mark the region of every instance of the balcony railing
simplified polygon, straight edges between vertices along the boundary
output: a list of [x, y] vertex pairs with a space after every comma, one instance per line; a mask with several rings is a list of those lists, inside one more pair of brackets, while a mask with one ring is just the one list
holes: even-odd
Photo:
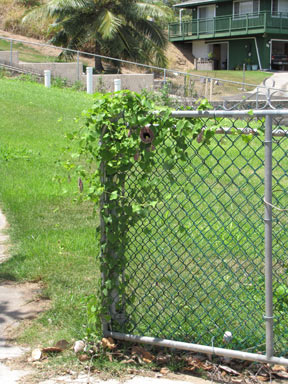
[[243, 35], [268, 32], [273, 33], [288, 33], [288, 13], [262, 12], [255, 14], [249, 14], [239, 17], [231, 16], [221, 16], [208, 19], [199, 19], [177, 23], [169, 23], [169, 40], [182, 40], [196, 39], [208, 37], [217, 37]]

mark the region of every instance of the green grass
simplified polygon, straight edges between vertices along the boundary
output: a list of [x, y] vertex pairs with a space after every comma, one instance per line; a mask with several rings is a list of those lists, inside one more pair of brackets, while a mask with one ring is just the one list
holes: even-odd
[[[33, 48], [33, 46], [20, 43], [13, 42], [13, 51], [18, 51], [19, 53], [19, 60], [25, 62], [39, 63], [46, 62], [53, 62], [58, 61], [58, 56], [56, 53], [56, 48], [55, 51], [55, 56], [51, 55], [45, 55], [37, 50], [37, 48]], [[0, 39], [0, 51], [10, 51], [10, 41]]]
[[[130, 321], [125, 328], [131, 333], [169, 338], [210, 345], [223, 346], [223, 335], [225, 331], [233, 332], [233, 341], [228, 347], [253, 351], [262, 351], [265, 333], [263, 282], [264, 225], [263, 220], [263, 166], [264, 152], [262, 140], [257, 137], [247, 144], [239, 137], [225, 137], [218, 136], [209, 147], [190, 142], [189, 159], [170, 170], [163, 159], [167, 155], [163, 146], [156, 149], [157, 165], [151, 177], [160, 188], [163, 199], [154, 209], [147, 210], [146, 214], [128, 233], [130, 241], [126, 249], [127, 267], [127, 311]], [[72, 119], [92, 104], [92, 98], [85, 94], [63, 89], [45, 89], [42, 85], [14, 80], [0, 79], [0, 93], [2, 112], [0, 127], [1, 134], [0, 157], [0, 200], [9, 222], [13, 257], [0, 266], [0, 279], [41, 280], [45, 287], [44, 294], [52, 299], [52, 307], [24, 333], [22, 340], [32, 343], [43, 344], [65, 338], [69, 340], [83, 337], [85, 320], [85, 297], [95, 292], [98, 270], [96, 259], [99, 250], [95, 235], [97, 219], [92, 216], [92, 206], [88, 203], [80, 205], [72, 201], [78, 180], [58, 182], [57, 174], [63, 175], [55, 162], [62, 156], [62, 148], [67, 144], [63, 133], [72, 131], [79, 126]], [[287, 286], [287, 213], [274, 214], [274, 287]], [[287, 184], [288, 165], [286, 158], [288, 147], [287, 139], [274, 139], [274, 204], [287, 208]], [[286, 311], [286, 292], [275, 298], [276, 352], [286, 352], [287, 322]], [[223, 119], [222, 126], [237, 124], [241, 127], [246, 126], [246, 122]], [[126, 189], [129, 194], [129, 184], [137, 181], [137, 171], [130, 174]]]
[[0, 201], [10, 225], [9, 230], [12, 244], [11, 253], [13, 257], [8, 261], [0, 265], [0, 279], [41, 281], [45, 288], [43, 294], [52, 300], [51, 308], [26, 334], [23, 340], [40, 343], [64, 338], [68, 340], [83, 336], [83, 324], [85, 320], [84, 297], [93, 293], [98, 275], [96, 260], [98, 248], [95, 238], [95, 228], [97, 224], [97, 218], [93, 217], [91, 204], [80, 204], [73, 202], [78, 180], [72, 179], [70, 183], [67, 178], [60, 184], [57, 175], [63, 176], [63, 170], [57, 166], [57, 160], [63, 157], [62, 150], [67, 144], [64, 134], [77, 129], [78, 125], [73, 119], [92, 104], [92, 96], [66, 89], [46, 89], [40, 84], [2, 78], [0, 82], [1, 118], [0, 170], [1, 174], [0, 191]]
[[[169, 159], [164, 147], [157, 148], [157, 165], [151, 178], [162, 192], [162, 198], [155, 208], [150, 210], [129, 232], [129, 243], [126, 248], [127, 270], [129, 285], [127, 292], [127, 309], [131, 322], [127, 328], [130, 333], [210, 345], [212, 341], [216, 347], [227, 347], [222, 338], [226, 331], [232, 332], [233, 339], [228, 348], [253, 351], [265, 351], [265, 323], [262, 318], [265, 311], [264, 286], [264, 206], [263, 202], [264, 186], [264, 152], [262, 138], [255, 137], [250, 143], [244, 142], [241, 137], [225, 137], [217, 136], [210, 146], [203, 146], [191, 141], [188, 160], [177, 164], [170, 171], [164, 163]], [[288, 287], [286, 254], [288, 237], [285, 228], [287, 224], [287, 215], [274, 212], [273, 245], [274, 267], [274, 291], [280, 286]], [[275, 138], [273, 146], [273, 175], [274, 201], [277, 206], [287, 207], [288, 165], [286, 159], [288, 140]], [[275, 349], [278, 354], [287, 353], [286, 342], [288, 335], [285, 329], [287, 318], [285, 312], [287, 298], [283, 293], [274, 298], [275, 312]], [[246, 122], [223, 119], [220, 125], [244, 127]], [[132, 182], [136, 183], [139, 170], [128, 175], [127, 196]], [[260, 124], [252, 121], [250, 127]], [[147, 200], [154, 198], [147, 194]]]
[[[243, 78], [243, 72], [241, 71], [225, 70], [220, 70], [216, 71], [191, 71], [191, 74], [200, 75], [216, 78], [231, 81], [241, 82], [242, 84]], [[245, 74], [245, 82], [249, 84], [253, 84], [258, 85], [265, 80], [265, 79], [271, 77], [273, 73], [257, 71], [246, 71]]]

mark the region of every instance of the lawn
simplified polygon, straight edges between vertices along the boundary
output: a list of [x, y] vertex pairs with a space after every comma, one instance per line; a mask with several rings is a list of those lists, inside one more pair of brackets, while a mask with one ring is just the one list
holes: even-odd
[[[191, 74], [200, 75], [215, 78], [229, 81], [233, 81], [242, 83], [243, 81], [243, 71], [225, 70], [219, 70], [217, 71], [191, 71]], [[247, 83], [253, 85], [258, 85], [264, 81], [265, 79], [270, 77], [273, 73], [257, 71], [245, 71], [245, 83]]]
[[[189, 159], [170, 167], [171, 161], [167, 155], [167, 148], [171, 150], [171, 142], [156, 148], [156, 167], [149, 179], [161, 191], [161, 199], [129, 232], [129, 243], [126, 247], [126, 279], [129, 283], [126, 296], [127, 310], [130, 320], [128, 327], [122, 327], [122, 331], [130, 333], [210, 345], [254, 352], [265, 351], [265, 323], [262, 318], [265, 311], [264, 284], [264, 203], [264, 158], [263, 137], [255, 137], [247, 143], [239, 136], [220, 136], [204, 146], [191, 140], [189, 150]], [[285, 311], [287, 300], [286, 294], [288, 287], [286, 258], [288, 238], [285, 229], [287, 222], [287, 214], [274, 211], [273, 239], [274, 272], [275, 352], [281, 355], [287, 353], [287, 333], [285, 329], [287, 318]], [[287, 181], [288, 165], [286, 159], [288, 139], [273, 138], [273, 175], [274, 203], [279, 207], [287, 207]], [[127, 176], [126, 193], [129, 197], [129, 186], [137, 182], [141, 170], [136, 167]], [[246, 127], [247, 122], [222, 119], [221, 126], [232, 127]], [[227, 330], [233, 334], [233, 340], [227, 346], [222, 337]], [[264, 122], [249, 118], [251, 127], [261, 126]], [[152, 191], [146, 195], [147, 201], [156, 199]], [[204, 121], [203, 126], [214, 123]]]
[[57, 161], [63, 159], [63, 149], [67, 144], [65, 134], [76, 129], [80, 125], [73, 120], [80, 116], [82, 111], [92, 105], [92, 96], [67, 89], [47, 88], [40, 84], [2, 78], [0, 82], [1, 120], [0, 170], [1, 174], [0, 191], [1, 206], [8, 219], [12, 246], [11, 250], [12, 258], [0, 266], [0, 279], [40, 281], [44, 287], [43, 295], [52, 300], [51, 308], [24, 336], [23, 340], [31, 342], [44, 343], [65, 338], [69, 340], [83, 336], [85, 319], [84, 297], [93, 293], [98, 275], [96, 259], [98, 252], [98, 245], [95, 239], [95, 228], [98, 220], [93, 215], [93, 209], [89, 203], [77, 204], [77, 181], [73, 177], [69, 183], [67, 175]]
[[[13, 42], [13, 50], [19, 52], [19, 60], [26, 62], [31, 62], [35, 63], [40, 62], [51, 62], [58, 61], [59, 49], [55, 47], [55, 53], [52, 48], [49, 55], [43, 54], [41, 51], [42, 48], [36, 45]], [[243, 71], [219, 70], [217, 71], [190, 71], [192, 81], [193, 79], [193, 75], [200, 76], [210, 77], [229, 81], [233, 81], [243, 83]], [[245, 82], [252, 85], [258, 85], [271, 76], [273, 73], [257, 71], [245, 71]], [[229, 93], [239, 93], [239, 85], [236, 86], [222, 83], [221, 88], [225, 87], [225, 91]], [[6, 40], [0, 39], [0, 50], [10, 50], [10, 41]], [[86, 64], [88, 64], [87, 58], [81, 57], [81, 61]], [[182, 85], [182, 75], [181, 77], [181, 87]], [[133, 69], [137, 72], [137, 68]], [[221, 94], [226, 92], [221, 91]]]
[[[189, 147], [189, 159], [171, 167], [167, 150], [169, 142], [156, 148], [156, 167], [150, 177], [160, 190], [161, 198], [155, 207], [147, 209], [146, 215], [128, 230], [129, 243], [126, 249], [126, 308], [129, 321], [124, 328], [117, 326], [114, 330], [123, 330], [131, 333], [161, 337], [223, 347], [223, 335], [227, 330], [233, 333], [233, 341], [228, 347], [251, 351], [263, 351], [265, 334], [263, 285], [264, 253], [263, 193], [264, 161], [263, 137], [254, 137], [248, 144], [239, 136], [218, 136], [207, 146], [191, 141]], [[62, 148], [68, 144], [63, 134], [78, 129], [79, 123], [73, 120], [92, 104], [92, 96], [66, 89], [45, 89], [42, 85], [16, 80], [0, 79], [0, 94], [2, 110], [1, 124], [0, 169], [2, 177], [0, 184], [0, 201], [10, 224], [12, 258], [0, 266], [0, 279], [40, 281], [44, 286], [44, 295], [52, 299], [52, 308], [23, 333], [22, 340], [40, 344], [51, 343], [63, 338], [69, 340], [84, 337], [85, 311], [85, 297], [94, 293], [98, 276], [97, 254], [100, 250], [94, 233], [99, 219], [93, 215], [93, 207], [88, 203], [77, 204], [77, 180], [69, 177], [58, 164], [58, 160], [63, 158]], [[286, 257], [287, 251], [287, 214], [275, 212], [273, 245], [275, 273], [274, 277], [275, 299], [275, 328], [277, 353], [287, 353], [287, 321], [286, 315], [288, 286]], [[273, 140], [274, 203], [280, 207], [287, 207], [288, 139]], [[129, 196], [129, 185], [136, 182], [140, 171], [136, 165], [127, 176], [126, 192]], [[222, 119], [222, 126], [246, 126], [246, 122]], [[249, 117], [251, 127], [264, 124]], [[153, 191], [145, 196], [154, 200]]]

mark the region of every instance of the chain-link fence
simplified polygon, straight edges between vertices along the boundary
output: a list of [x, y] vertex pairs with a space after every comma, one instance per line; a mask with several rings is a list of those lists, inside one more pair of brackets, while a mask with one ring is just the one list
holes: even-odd
[[[217, 72], [211, 71], [182, 71], [164, 68], [98, 55], [92, 53], [73, 50], [57, 47], [47, 44], [24, 40], [12, 39], [0, 36], [0, 67], [31, 74], [43, 76], [45, 70], [51, 70], [52, 81], [67, 83], [67, 85], [75, 84], [80, 88], [86, 88], [86, 68], [95, 66], [95, 59], [101, 59], [105, 71], [97, 75], [94, 69], [94, 83], [93, 90], [98, 92], [111, 91], [111, 76], [123, 76], [122, 89], [129, 89], [139, 91], [143, 89], [172, 96], [175, 103], [190, 105], [200, 98], [207, 98], [216, 109], [223, 108], [230, 109], [234, 106], [242, 107], [247, 100], [245, 108], [261, 108], [270, 107], [267, 98], [272, 101], [274, 106], [281, 108], [287, 107], [288, 101], [288, 91], [275, 89], [275, 83], [268, 78], [266, 83], [260, 84], [249, 84], [247, 80], [247, 72], [243, 70], [240, 81], [234, 81], [223, 78], [217, 78]], [[135, 89], [135, 85], [141, 75], [146, 76]], [[151, 81], [147, 75], [153, 76]]]
[[[129, 229], [128, 244], [125, 249], [126, 266], [123, 272], [125, 289], [125, 304], [124, 313], [118, 314], [105, 334], [121, 339], [148, 343], [239, 358], [288, 364], [288, 360], [271, 356], [287, 356], [288, 327], [288, 264], [287, 260], [288, 244], [287, 222], [288, 218], [288, 163], [287, 159], [288, 141], [288, 111], [267, 111], [255, 111], [252, 115], [245, 111], [234, 112], [220, 111], [175, 111], [174, 116], [196, 119], [204, 130], [216, 124], [220, 127], [208, 145], [195, 140], [189, 139], [188, 159], [173, 163], [169, 154], [173, 153], [169, 139], [163, 142], [155, 151], [155, 166], [149, 182], [156, 185], [161, 196], [154, 208], [147, 208], [146, 215]], [[125, 194], [129, 198], [129, 188], [138, 184], [142, 171], [136, 164], [126, 177]], [[153, 188], [146, 195], [147, 202], [155, 199]]]

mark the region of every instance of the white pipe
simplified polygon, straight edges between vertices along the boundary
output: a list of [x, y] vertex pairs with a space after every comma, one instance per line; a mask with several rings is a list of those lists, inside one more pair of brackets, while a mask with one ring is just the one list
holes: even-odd
[[86, 76], [87, 90], [87, 94], [93, 94], [93, 67], [87, 67], [86, 70]]
[[[172, 117], [184, 117], [188, 118], [203, 117], [214, 117], [245, 116], [249, 116], [251, 112], [248, 110], [233, 111], [217, 110], [208, 110], [186, 111], [182, 111], [172, 111], [171, 114]], [[276, 110], [253, 110], [252, 116], [254, 117], [270, 115], [275, 116], [288, 116], [288, 109], [280, 110], [274, 109]]]
[[180, 30], [180, 35], [182, 35], [182, 13], [184, 9], [182, 8], [180, 8], [179, 12], [179, 16]]
[[221, 356], [243, 360], [254, 361], [265, 363], [279, 364], [288, 366], [288, 359], [274, 357], [268, 358], [264, 355], [238, 351], [231, 350], [227, 349], [201, 345], [158, 338], [149, 337], [143, 336], [137, 336], [115, 332], [109, 332], [108, 331], [104, 332], [105, 337], [110, 337], [121, 340], [132, 342], [155, 345], [161, 347], [167, 348], [172, 348], [189, 351], [213, 355], [213, 354]]
[[259, 69], [262, 70], [262, 66], [260, 58], [258, 46], [256, 37], [254, 37], [255, 44], [257, 56], [258, 59]]
[[121, 90], [121, 79], [114, 79], [114, 92], [122, 91]]
[[51, 71], [49, 70], [44, 70], [44, 81], [45, 87], [50, 88], [51, 86]]

